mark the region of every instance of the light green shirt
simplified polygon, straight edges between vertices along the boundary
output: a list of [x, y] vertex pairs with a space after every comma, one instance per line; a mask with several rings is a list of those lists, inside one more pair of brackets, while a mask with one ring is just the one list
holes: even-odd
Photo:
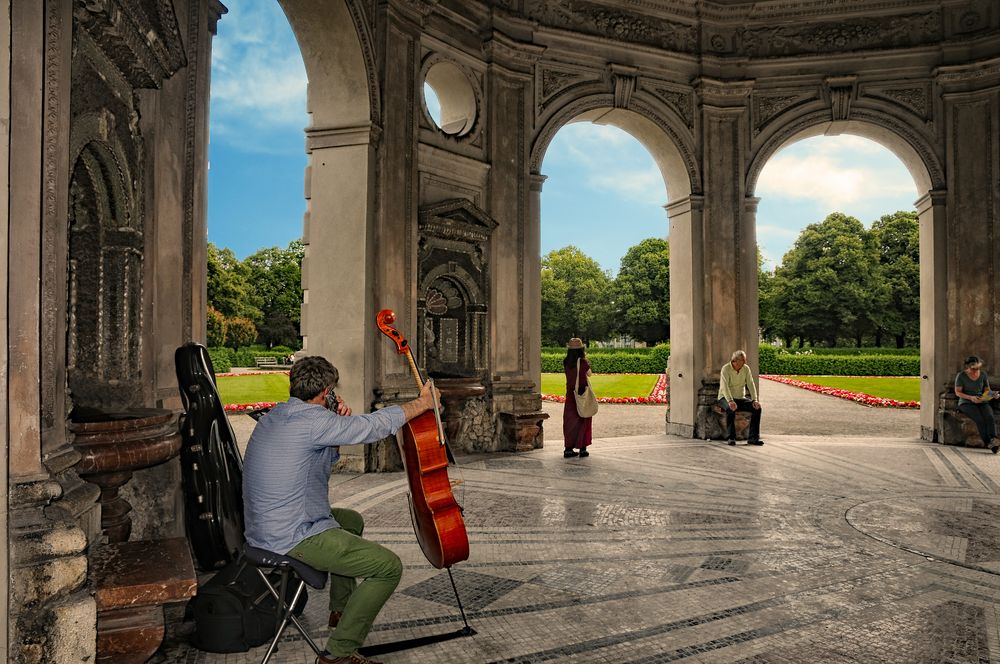
[[755, 384], [749, 366], [745, 363], [739, 372], [735, 371], [731, 362], [727, 362], [720, 371], [720, 387], [718, 398], [725, 398], [728, 402], [738, 398], [744, 398], [747, 391], [753, 401], [757, 401], [758, 397]]

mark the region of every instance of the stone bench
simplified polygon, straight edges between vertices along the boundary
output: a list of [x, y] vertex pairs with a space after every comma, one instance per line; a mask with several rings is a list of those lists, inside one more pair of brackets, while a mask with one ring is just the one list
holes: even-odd
[[[975, 423], [971, 418], [954, 408], [941, 408], [938, 413], [940, 443], [951, 445], [959, 445], [971, 448], [985, 448]], [[996, 417], [996, 409], [993, 416]]]
[[197, 581], [187, 540], [182, 537], [158, 540], [133, 541], [100, 546], [92, 553], [90, 574], [96, 589], [95, 596], [97, 612], [97, 662], [104, 664], [140, 664], [146, 662], [159, 648], [165, 634], [163, 605], [186, 601], [197, 593]]
[[[706, 434], [706, 439], [711, 439], [726, 440], [728, 436], [728, 431], [726, 412], [716, 403], [711, 405], [711, 410], [716, 416], [715, 420], [718, 422], [718, 429], [714, 430], [710, 427]], [[746, 440], [748, 437], [748, 432], [751, 419], [751, 413], [747, 411], [737, 411], [735, 420], [736, 440]]]

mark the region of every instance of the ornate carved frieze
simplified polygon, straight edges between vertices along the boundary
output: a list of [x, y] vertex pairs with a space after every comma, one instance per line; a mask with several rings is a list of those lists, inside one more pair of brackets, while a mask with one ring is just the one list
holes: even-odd
[[[935, 10], [925, 12], [891, 16], [854, 18], [842, 21], [801, 25], [753, 26], [736, 28], [736, 50], [738, 54], [753, 57], [772, 57], [816, 53], [833, 53], [863, 50], [908, 47], [937, 42], [943, 38], [941, 12]], [[715, 46], [710, 43], [709, 50]]]
[[679, 52], [694, 52], [697, 47], [697, 28], [693, 25], [664, 18], [645, 15], [641, 13], [588, 0], [565, 0], [561, 2], [552, 2], [545, 0], [525, 0], [523, 14], [545, 25], [630, 43], [642, 44]]
[[161, 82], [186, 64], [184, 49], [172, 3], [168, 0], [74, 0], [74, 18], [78, 27], [90, 35], [134, 88], [158, 88]]

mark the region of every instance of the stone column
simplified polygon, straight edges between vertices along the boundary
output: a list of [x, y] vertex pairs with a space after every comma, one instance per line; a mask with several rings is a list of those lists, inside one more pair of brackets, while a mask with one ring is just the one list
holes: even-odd
[[669, 361], [669, 404], [667, 412], [666, 433], [689, 437], [695, 437], [695, 425], [698, 409], [698, 396], [701, 385], [701, 371], [695, 368], [704, 365], [703, 324], [704, 297], [703, 264], [703, 237], [702, 233], [704, 197], [693, 195], [665, 206], [669, 218], [670, 260], [670, 311], [671, 353]]
[[[11, 45], [10, 0], [0, 0], [0, 209], [9, 211], [10, 172], [9, 167], [11, 115], [11, 92], [10, 49]], [[0, 292], [9, 298], [8, 257], [10, 224], [8, 216], [5, 222], [0, 224]], [[10, 444], [8, 396], [0, 399], [0, 468], [8, 467], [8, 452]], [[2, 601], [5, 608], [11, 606], [9, 589], [9, 548], [4, 546], [0, 552], [0, 584]], [[0, 307], [0, 348], [7, 349], [9, 345], [7, 305]], [[4, 619], [0, 625], [0, 652], [9, 656], [9, 623]], [[0, 355], [0, 384], [6, 384], [9, 373], [8, 353], [3, 351]], [[0, 515], [0, 533], [6, 542], [10, 542], [8, 516], [8, 510], [1, 510]], [[0, 473], [0, 493], [8, 496], [9, 484], [7, 473]]]
[[[933, 378], [939, 382], [934, 387], [947, 391], [951, 386], [951, 377], [961, 369], [963, 357], [973, 354], [984, 357], [986, 371], [992, 376], [1000, 376], [1000, 292], [1000, 252], [995, 250], [1000, 242], [1000, 177], [997, 156], [1000, 144], [1000, 58], [969, 65], [941, 67], [936, 72], [944, 107], [944, 144], [947, 173], [947, 233], [935, 227], [932, 238], [936, 241], [944, 238], [944, 248], [933, 247], [934, 264], [926, 267], [921, 253], [921, 270], [934, 269], [934, 289], [940, 289], [943, 281], [947, 338], [934, 337], [936, 351], [935, 364], [944, 374]], [[925, 217], [938, 222], [940, 197], [932, 197], [930, 210], [921, 216], [922, 244]], [[942, 319], [937, 307], [931, 313], [936, 323]]]
[[920, 261], [920, 341], [921, 347], [920, 416], [921, 438], [930, 441], [938, 440], [937, 412], [939, 400], [945, 390], [949, 390], [955, 373], [949, 365], [947, 296], [948, 254], [947, 191], [931, 191], [915, 202], [919, 220]]
[[58, 345], [54, 339], [65, 326], [65, 233], [69, 100], [69, 57], [72, 47], [72, 6], [69, 0], [14, 0], [8, 4], [10, 21], [9, 37], [10, 63], [4, 86], [4, 146], [14, 160], [7, 176], [9, 224], [4, 230], [4, 260], [6, 358], [1, 375], [6, 384], [3, 412], [6, 426], [9, 566], [5, 577], [10, 583], [5, 606], [9, 608], [7, 654], [10, 660], [76, 661], [95, 657], [96, 617], [93, 598], [85, 591], [88, 533], [93, 531], [96, 493], [67, 470], [78, 458], [64, 434], [64, 374], [61, 359], [47, 357]]
[[540, 392], [541, 356], [541, 310], [540, 287], [541, 246], [540, 237], [541, 213], [541, 193], [547, 176], [539, 174], [531, 174], [529, 187], [531, 192], [525, 232], [526, 245], [525, 249], [526, 275], [525, 284], [526, 310], [528, 329], [525, 341], [528, 357], [528, 376], [535, 384], [535, 390]]
[[[682, 430], [693, 425], [693, 436], [704, 435], [706, 417], [711, 416], [710, 408], [718, 393], [718, 370], [736, 348], [744, 349], [755, 367], [758, 338], [757, 321], [758, 299], [754, 199], [746, 199], [745, 176], [749, 143], [748, 99], [753, 84], [749, 81], [724, 81], [702, 78], [696, 81], [696, 89], [701, 105], [701, 131], [704, 203], [699, 226], [691, 229], [699, 235], [697, 257], [692, 259], [692, 268], [699, 264], [701, 269], [690, 273], [693, 280], [700, 280], [700, 307], [691, 309], [691, 315], [702, 319], [701, 334], [693, 339], [694, 344], [701, 344], [701, 353], [693, 352], [689, 360], [693, 361], [683, 399], [692, 399], [687, 390], [697, 390], [697, 408], [692, 424], [678, 422]], [[674, 239], [671, 233], [671, 258], [675, 257]], [[676, 333], [672, 327], [672, 347]]]
[[[373, 382], [370, 358], [375, 339], [372, 296], [376, 291], [373, 268], [376, 251], [373, 240], [372, 207], [372, 188], [374, 155], [372, 126], [307, 129], [307, 149], [310, 155], [310, 166], [306, 176], [307, 209], [304, 236], [303, 285], [302, 328], [306, 351], [311, 355], [323, 355], [339, 369], [340, 381], [337, 391], [357, 413], [367, 412], [370, 406]], [[314, 194], [321, 191], [327, 193], [321, 197]], [[331, 192], [346, 192], [331, 196]]]

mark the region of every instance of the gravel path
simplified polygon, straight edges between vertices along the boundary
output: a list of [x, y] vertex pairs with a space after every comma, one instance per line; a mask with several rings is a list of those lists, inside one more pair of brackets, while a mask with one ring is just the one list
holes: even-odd
[[[763, 409], [761, 432], [764, 439], [770, 434], [833, 436], [839, 435], [914, 438], [919, 438], [919, 411], [915, 409], [874, 408], [843, 399], [814, 392], [764, 379], [759, 382]], [[665, 433], [666, 405], [639, 405], [601, 404], [599, 412], [594, 421], [594, 438], [604, 438]], [[545, 441], [550, 442], [562, 442], [561, 427], [563, 404], [543, 401], [543, 410], [551, 416], [545, 425]]]

